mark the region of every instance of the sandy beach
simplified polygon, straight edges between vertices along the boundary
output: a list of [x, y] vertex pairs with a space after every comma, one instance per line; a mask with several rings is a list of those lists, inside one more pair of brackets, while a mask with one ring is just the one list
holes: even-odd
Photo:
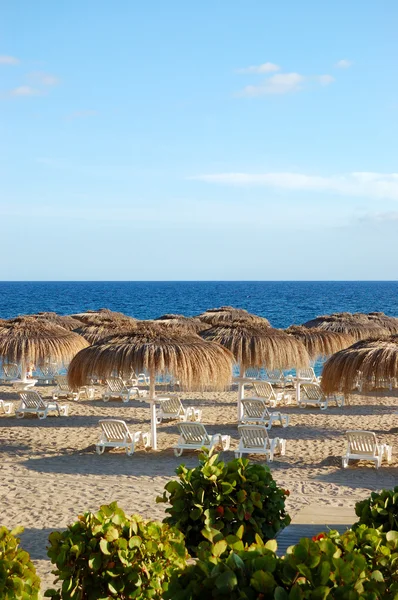
[[[162, 519], [165, 506], [154, 502], [180, 462], [193, 466], [197, 464], [197, 453], [184, 453], [181, 459], [175, 457], [172, 448], [178, 437], [176, 421], [164, 423], [158, 427], [158, 452], [140, 449], [130, 458], [121, 450], [112, 450], [99, 457], [94, 451], [99, 435], [98, 421], [102, 418], [123, 418], [133, 430], [149, 431], [149, 408], [145, 403], [134, 401], [124, 404], [120, 401], [102, 402], [99, 387], [95, 400], [68, 401], [71, 415], [61, 418], [50, 416], [41, 422], [34, 416], [18, 420], [13, 416], [0, 414], [1, 487], [2, 524], [10, 528], [20, 524], [26, 528], [22, 538], [23, 547], [29, 551], [41, 577], [43, 591], [52, 585], [51, 565], [46, 555], [47, 536], [52, 530], [65, 527], [84, 511], [97, 509], [102, 504], [116, 500], [127, 513], [137, 512], [147, 518]], [[277, 458], [269, 465], [274, 476], [281, 486], [290, 490], [288, 509], [292, 518], [305, 505], [317, 503], [340, 507], [351, 506], [374, 490], [393, 487], [396, 482], [398, 462], [398, 450], [396, 444], [398, 395], [393, 392], [375, 392], [366, 396], [352, 395], [349, 404], [342, 408], [332, 407], [324, 412], [315, 407], [303, 409], [293, 405], [284, 407], [283, 412], [290, 414], [290, 426], [284, 430], [276, 426], [270, 432], [271, 437], [282, 436], [287, 440], [286, 456]], [[202, 420], [210, 433], [224, 433], [232, 436], [232, 450], [237, 446], [236, 409], [236, 391], [220, 393], [179, 393], [184, 404], [203, 408]], [[341, 456], [345, 448], [344, 432], [348, 429], [364, 429], [374, 431], [382, 443], [393, 444], [393, 462], [377, 471], [370, 462], [355, 464], [345, 471], [341, 467]], [[0, 386], [0, 398], [13, 401], [16, 407], [19, 398], [9, 385]], [[49, 398], [54, 385], [36, 387], [45, 398]], [[225, 459], [233, 458], [233, 451], [224, 452]], [[261, 457], [250, 457], [261, 463]]]

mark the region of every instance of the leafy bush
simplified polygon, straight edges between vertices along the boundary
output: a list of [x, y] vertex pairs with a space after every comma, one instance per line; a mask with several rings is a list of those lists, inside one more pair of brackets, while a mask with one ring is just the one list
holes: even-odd
[[5, 527], [0, 527], [0, 598], [3, 600], [36, 600], [39, 598], [40, 580], [36, 573], [35, 568], [31, 561], [28, 553], [19, 547], [20, 539], [16, 536], [23, 532], [23, 528], [19, 527], [10, 531]]
[[48, 555], [57, 568], [53, 573], [58, 577], [57, 581], [62, 581], [61, 590], [48, 590], [45, 595], [54, 599], [77, 600], [152, 598], [157, 599], [162, 597], [172, 570], [184, 566], [187, 554], [181, 533], [171, 529], [166, 525], [156, 522], [146, 522], [138, 516], [127, 516], [115, 503], [101, 507], [98, 513], [86, 513], [65, 531], [51, 533], [49, 537], [50, 544]]
[[387, 533], [361, 526], [355, 532], [351, 530], [341, 535], [334, 531], [316, 536], [312, 540], [305, 538], [290, 549], [284, 558], [278, 558], [275, 553], [276, 547], [275, 539], [264, 544], [258, 536], [256, 543], [245, 548], [239, 536], [229, 536], [223, 540], [220, 533], [213, 529], [213, 546], [207, 556], [203, 555], [195, 564], [174, 573], [164, 596], [164, 600], [198, 600], [204, 598], [222, 600], [260, 600], [322, 600], [326, 599], [351, 600], [396, 600], [398, 596], [397, 552], [398, 546], [398, 532], [392, 531]]
[[362, 523], [370, 527], [377, 528], [381, 527], [384, 532], [392, 530], [398, 531], [398, 485], [393, 490], [383, 490], [379, 493], [372, 492], [368, 499], [358, 502], [355, 507], [355, 511], [360, 520], [353, 526], [353, 530]]
[[189, 470], [181, 464], [176, 471], [180, 481], [173, 480], [167, 483], [163, 497], [158, 497], [156, 502], [169, 502], [172, 506], [165, 511], [170, 515], [163, 521], [176, 527], [184, 534], [186, 546], [192, 555], [196, 553], [199, 545], [203, 540], [202, 529], [213, 528], [221, 531], [225, 537], [236, 532], [244, 523], [244, 532], [242, 538], [244, 543], [253, 543], [257, 534], [265, 541], [273, 538], [278, 531], [290, 523], [290, 518], [285, 509], [285, 499], [289, 492], [281, 489], [277, 486], [268, 467], [257, 464], [252, 464], [246, 459], [235, 459], [227, 463], [222, 462], [216, 454], [200, 454], [198, 467]]

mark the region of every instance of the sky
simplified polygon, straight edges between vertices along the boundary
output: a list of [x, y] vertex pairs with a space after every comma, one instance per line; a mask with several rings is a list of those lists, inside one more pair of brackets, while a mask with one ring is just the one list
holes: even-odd
[[106, 1], [5, 0], [0, 6], [0, 217], [0, 280], [398, 280], [398, 35], [398, 5], [396, 0], [315, 1], [205, 0], [195, 3], [184, 0]]

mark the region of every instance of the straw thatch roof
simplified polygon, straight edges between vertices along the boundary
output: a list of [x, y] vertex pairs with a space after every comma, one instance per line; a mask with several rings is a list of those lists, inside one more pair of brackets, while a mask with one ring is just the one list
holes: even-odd
[[350, 393], [360, 378], [364, 390], [375, 387], [382, 387], [386, 380], [398, 380], [398, 336], [391, 336], [386, 338], [359, 341], [348, 348], [340, 351], [334, 355], [325, 363], [322, 374], [322, 387], [326, 393], [332, 393], [341, 390], [346, 393]]
[[215, 341], [230, 350], [238, 363], [245, 369], [251, 367], [260, 367], [264, 366], [270, 369], [285, 369], [294, 367], [303, 368], [309, 366], [309, 357], [306, 349], [302, 342], [280, 330], [269, 327], [258, 327], [245, 323], [225, 324], [215, 326], [200, 335], [205, 339]]
[[42, 321], [31, 317], [18, 317], [0, 325], [0, 356], [12, 362], [18, 363], [29, 360], [38, 365], [42, 364], [47, 360], [61, 364], [67, 364], [77, 353], [88, 345], [85, 339], [77, 334], [45, 320]]
[[227, 306], [221, 306], [223, 307], [210, 309], [198, 315], [198, 319], [213, 326], [219, 324], [239, 322], [248, 322], [255, 325], [270, 327], [269, 321], [265, 318], [252, 314], [245, 310]]
[[216, 344], [204, 341], [200, 339], [183, 338], [148, 329], [146, 332], [140, 331], [123, 335], [112, 336], [78, 353], [70, 364], [68, 372], [68, 380], [71, 386], [75, 388], [80, 387], [94, 374], [104, 377], [110, 376], [114, 371], [122, 375], [130, 375], [131, 371], [140, 372], [145, 371], [151, 374], [170, 375], [178, 379], [182, 387], [186, 389], [224, 389], [231, 383], [233, 357], [229, 351]]
[[334, 314], [321, 316], [304, 323], [304, 327], [311, 328], [316, 327], [323, 330], [332, 331], [339, 333], [343, 333], [351, 335], [357, 340], [387, 336], [389, 333], [387, 329], [378, 322], [369, 318], [368, 315], [361, 313], [336, 313]]
[[120, 312], [111, 311], [111, 310], [105, 308], [95, 310], [88, 310], [84, 312], [71, 315], [71, 317], [75, 318], [87, 325], [93, 325], [100, 324], [106, 322], [113, 323], [121, 321], [135, 322], [137, 320]]
[[175, 314], [165, 314], [153, 320], [155, 323], [159, 323], [165, 326], [165, 328], [176, 328], [185, 329], [194, 333], [197, 333], [207, 328], [208, 326], [202, 322], [199, 318], [195, 317], [187, 317], [183, 315]]
[[355, 339], [352, 335], [348, 334], [325, 330], [318, 328], [310, 328], [294, 325], [284, 330], [287, 334], [292, 335], [297, 339], [301, 340], [306, 348], [311, 359], [312, 360], [322, 357], [330, 356], [340, 350], [349, 346], [354, 343]]
[[40, 313], [29, 315], [28, 316], [36, 319], [42, 321], [48, 321], [52, 323], [63, 327], [71, 331], [74, 330], [82, 324], [80, 320], [74, 318], [68, 315], [59, 315], [54, 312], [40, 312]]
[[381, 312], [372, 312], [367, 315], [370, 320], [381, 326], [386, 329], [392, 334], [398, 334], [398, 318], [388, 316]]

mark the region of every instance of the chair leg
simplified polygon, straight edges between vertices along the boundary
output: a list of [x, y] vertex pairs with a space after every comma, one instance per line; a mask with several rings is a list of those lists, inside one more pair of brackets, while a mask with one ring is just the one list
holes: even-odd
[[182, 455], [183, 451], [183, 449], [181, 448], [174, 448], [174, 453], [176, 457], [180, 457]]
[[96, 453], [100, 455], [103, 454], [105, 450], [105, 446], [101, 445], [96, 445]]

